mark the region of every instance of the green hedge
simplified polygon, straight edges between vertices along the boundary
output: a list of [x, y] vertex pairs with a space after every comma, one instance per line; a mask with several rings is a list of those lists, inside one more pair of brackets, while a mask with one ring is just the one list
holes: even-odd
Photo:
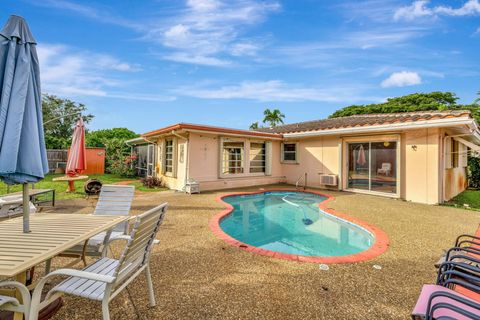
[[469, 187], [477, 189], [480, 189], [480, 157], [469, 157], [468, 161], [469, 171], [468, 177], [469, 181]]

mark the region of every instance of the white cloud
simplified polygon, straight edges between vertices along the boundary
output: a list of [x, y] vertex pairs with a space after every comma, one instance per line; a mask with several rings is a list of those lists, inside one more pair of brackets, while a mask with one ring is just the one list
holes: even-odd
[[458, 8], [454, 8], [450, 6], [440, 6], [428, 7], [429, 1], [427, 0], [418, 0], [413, 2], [410, 6], [405, 6], [397, 9], [394, 14], [394, 20], [405, 20], [409, 21], [413, 20], [417, 18], [427, 17], [431, 17], [439, 15], [456, 16], [465, 16], [480, 15], [480, 4], [479, 0], [469, 0], [465, 2], [462, 6]]
[[88, 96], [107, 97], [125, 99], [143, 100], [170, 101], [172, 97], [148, 95], [144, 95], [137, 93], [130, 94], [121, 91], [125, 86], [123, 81], [119, 77], [115, 77], [116, 73], [120, 75], [127, 73], [141, 70], [139, 66], [129, 64], [109, 55], [95, 53], [84, 51], [77, 51], [67, 46], [41, 43], [37, 47], [37, 51], [40, 64], [42, 87], [42, 92], [69, 97]]
[[162, 56], [164, 59], [188, 63], [213, 66], [224, 66], [231, 65], [231, 58], [242, 56], [254, 56], [261, 46], [251, 39], [246, 38], [242, 35], [247, 28], [263, 21], [268, 13], [276, 11], [280, 8], [279, 4], [273, 1], [259, 2], [251, 0], [242, 0], [234, 3], [217, 0], [187, 0], [186, 5], [186, 10], [182, 10], [171, 18], [158, 24], [149, 31], [145, 39], [157, 42], [173, 51]]
[[416, 85], [423, 83], [419, 74], [415, 72], [406, 71], [402, 71], [400, 72], [396, 72], [392, 73], [389, 77], [382, 81], [381, 86], [385, 88], [390, 87], [400, 87]]
[[192, 64], [220, 67], [224, 67], [232, 65], [231, 61], [214, 57], [202, 55], [198, 55], [191, 53], [176, 52], [174, 53], [162, 56], [163, 59], [173, 61]]
[[45, 0], [41, 1], [33, 0], [27, 0], [33, 5], [44, 7], [58, 9], [71, 12], [75, 14], [87, 17], [91, 19], [97, 20], [103, 23], [113, 24], [127, 28], [135, 29], [135, 30], [139, 31], [143, 29], [142, 25], [136, 21], [131, 20], [120, 17], [109, 12], [104, 8], [100, 9], [66, 0]]
[[394, 20], [402, 20], [400, 19], [409, 20], [413, 20], [420, 17], [431, 16], [434, 14], [433, 10], [429, 9], [427, 5], [429, 1], [427, 0], [420, 0], [414, 2], [409, 6], [402, 7], [396, 10], [394, 14]]
[[478, 0], [469, 0], [461, 7], [456, 9], [448, 6], [439, 6], [435, 8], [435, 12], [442, 14], [454, 16], [463, 16], [476, 15], [480, 14], [480, 4]]
[[175, 94], [204, 99], [241, 99], [254, 100], [262, 102], [276, 102], [281, 101], [285, 102], [306, 101], [329, 102], [344, 102], [367, 101], [380, 101], [384, 98], [364, 96], [358, 87], [350, 87], [346, 85], [340, 86], [334, 86], [330, 88], [320, 87], [319, 88], [299, 85], [291, 85], [279, 80], [271, 80], [269, 81], [246, 81], [236, 85], [222, 86], [217, 88], [199, 87], [183, 87], [174, 91]]

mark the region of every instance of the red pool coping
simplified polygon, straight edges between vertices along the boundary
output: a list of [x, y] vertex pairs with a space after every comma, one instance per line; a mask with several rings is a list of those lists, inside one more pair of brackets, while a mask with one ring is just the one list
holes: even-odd
[[[250, 252], [270, 257], [287, 260], [303, 262], [331, 264], [338, 263], [350, 263], [370, 260], [384, 253], [389, 248], [389, 240], [387, 234], [382, 230], [370, 224], [347, 215], [334, 209], [328, 207], [327, 204], [335, 199], [334, 197], [326, 194], [311, 190], [300, 191], [292, 189], [266, 189], [253, 192], [239, 192], [218, 196], [217, 201], [225, 205], [226, 209], [218, 213], [211, 219], [209, 224], [210, 228], [216, 236], [229, 244]], [[327, 213], [362, 227], [374, 235], [375, 241], [370, 248], [362, 252], [350, 255], [333, 257], [323, 256], [306, 256], [281, 253], [252, 246], [239, 241], [230, 236], [223, 231], [220, 226], [220, 221], [230, 214], [235, 209], [229, 204], [222, 200], [226, 197], [259, 194], [268, 192], [302, 192], [319, 195], [328, 198], [318, 205], [320, 209]]]

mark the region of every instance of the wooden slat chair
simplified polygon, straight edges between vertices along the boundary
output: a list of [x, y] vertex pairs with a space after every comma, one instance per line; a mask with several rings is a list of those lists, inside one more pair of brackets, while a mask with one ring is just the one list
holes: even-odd
[[[160, 226], [165, 216], [168, 204], [164, 203], [136, 217], [130, 236], [123, 236], [116, 238], [111, 238], [104, 248], [102, 258], [82, 270], [68, 269], [60, 269], [50, 273], [39, 281], [35, 289], [32, 297], [31, 320], [37, 320], [39, 310], [63, 294], [68, 294], [102, 302], [102, 312], [104, 320], [110, 319], [108, 303], [144, 270], [146, 275], [150, 306], [155, 306], [155, 300], [149, 264], [152, 247]], [[109, 244], [117, 240], [128, 240], [120, 259], [114, 259], [107, 257]], [[44, 301], [40, 302], [43, 287], [53, 276], [70, 276], [68, 278], [49, 291]]]
[[[118, 215], [129, 216], [131, 206], [133, 199], [135, 190], [135, 186], [111, 185], [103, 185], [93, 215]], [[128, 222], [125, 222], [118, 225], [109, 231], [100, 233], [90, 239], [86, 242], [78, 245], [62, 253], [60, 256], [72, 257], [76, 257], [82, 260], [86, 266], [87, 265], [86, 256], [101, 256], [103, 247], [110, 240], [108, 239], [128, 234]], [[77, 260], [70, 265], [72, 265], [78, 262]]]
[[22, 303], [17, 299], [15, 297], [9, 296], [0, 295], [0, 311], [2, 310], [15, 312], [19, 312], [24, 313], [25, 319], [29, 319], [30, 314], [31, 300], [30, 293], [26, 286], [18, 282], [12, 281], [0, 281], [0, 287], [12, 287], [16, 289], [20, 292], [22, 299]]

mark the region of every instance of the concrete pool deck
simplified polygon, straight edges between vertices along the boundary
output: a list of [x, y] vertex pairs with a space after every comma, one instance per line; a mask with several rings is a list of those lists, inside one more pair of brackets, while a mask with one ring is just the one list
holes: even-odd
[[[390, 241], [389, 249], [378, 257], [365, 262], [330, 265], [330, 270], [320, 271], [318, 264], [275, 259], [255, 254], [227, 244], [215, 236], [209, 227], [209, 220], [225, 208], [216, 198], [237, 191], [258, 191], [260, 188], [245, 188], [218, 192], [211, 192], [194, 195], [167, 192], [149, 193], [137, 193], [131, 210], [134, 215], [166, 201], [171, 204], [158, 238], [162, 242], [155, 250], [151, 262], [157, 307], [149, 309], [145, 278], [141, 276], [128, 287], [133, 299], [133, 305], [126, 290], [111, 302], [111, 319], [310, 319], [361, 319], [368, 318], [395, 319], [407, 319], [423, 284], [435, 282], [436, 272], [434, 265], [443, 249], [449, 248], [460, 233], [475, 233], [480, 221], [480, 213], [456, 208], [422, 205], [386, 198], [341, 192], [320, 191], [335, 197], [329, 207], [378, 227], [386, 232]], [[66, 306], [52, 319], [98, 319], [102, 311], [99, 304], [81, 298], [65, 297]], [[91, 212], [94, 204], [92, 200], [77, 199], [58, 202], [57, 212]], [[279, 185], [268, 188], [287, 188]], [[375, 269], [373, 265], [380, 265], [382, 269]], [[63, 261], [56, 258], [54, 265]]]

